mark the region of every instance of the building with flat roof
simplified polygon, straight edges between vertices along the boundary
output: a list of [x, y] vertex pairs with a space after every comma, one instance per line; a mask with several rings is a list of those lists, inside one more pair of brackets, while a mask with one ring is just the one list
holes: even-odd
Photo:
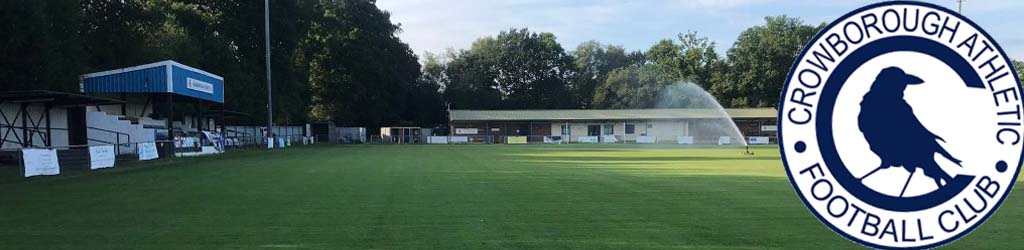
[[718, 144], [723, 136], [729, 136], [732, 127], [723, 128], [724, 120], [731, 119], [745, 138], [733, 138], [731, 139], [748, 141], [751, 137], [766, 138], [773, 144], [777, 135], [777, 111], [773, 108], [747, 108], [743, 109], [726, 109], [725, 113], [731, 118], [725, 118], [719, 110], [711, 109], [633, 109], [593, 110], [449, 110], [449, 128], [452, 136], [468, 136], [471, 142], [504, 143], [508, 136], [525, 136], [529, 142], [548, 142], [555, 141], [575, 143], [580, 142], [619, 142], [676, 143], [682, 140], [689, 140], [694, 144]]

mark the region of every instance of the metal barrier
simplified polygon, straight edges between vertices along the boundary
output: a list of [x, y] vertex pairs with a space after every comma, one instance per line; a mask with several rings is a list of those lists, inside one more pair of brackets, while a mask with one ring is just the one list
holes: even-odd
[[[88, 141], [93, 142], [97, 142], [106, 144], [115, 145], [115, 151], [117, 155], [121, 154], [122, 143], [121, 138], [123, 134], [126, 138], [126, 144], [131, 144], [131, 138], [130, 134], [116, 131], [99, 128], [91, 127], [87, 127], [87, 130], [103, 132], [113, 135], [115, 139], [113, 142], [107, 141], [91, 138], [87, 138]], [[131, 148], [136, 148], [134, 147], [128, 147]]]
[[[532, 135], [521, 136], [515, 135], [502, 136], [490, 135], [458, 135], [454, 136], [429, 136], [421, 141], [417, 140], [417, 144], [684, 144], [707, 145], [719, 145], [719, 137], [703, 137], [681, 136], [689, 138], [686, 143], [681, 142], [677, 137], [669, 137], [665, 138], [653, 136], [629, 135], [630, 136], [614, 135], [586, 136], [554, 136]], [[381, 143], [390, 144], [386, 137], [378, 136], [371, 136], [371, 143]], [[767, 144], [777, 144], [776, 137], [763, 136], [768, 139]], [[758, 137], [756, 136], [749, 136], [744, 139], [748, 144], [751, 137]], [[730, 144], [740, 144], [734, 138]]]

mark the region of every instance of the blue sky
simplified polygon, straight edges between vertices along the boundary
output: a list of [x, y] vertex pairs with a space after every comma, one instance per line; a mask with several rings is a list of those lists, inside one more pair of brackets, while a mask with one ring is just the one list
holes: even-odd
[[[392, 21], [401, 24], [403, 32], [398, 35], [420, 55], [427, 51], [438, 54], [448, 48], [459, 49], [468, 48], [476, 38], [492, 35], [512, 27], [527, 28], [533, 31], [554, 33], [565, 50], [572, 50], [583, 41], [596, 40], [606, 44], [622, 45], [629, 50], [645, 50], [660, 39], [675, 38], [676, 34], [694, 31], [715, 41], [717, 52], [722, 53], [731, 46], [740, 32], [751, 26], [763, 24], [765, 16], [784, 15], [801, 18], [805, 23], [817, 24], [830, 21], [856, 8], [876, 1], [852, 0], [843, 1], [811, 0], [649, 0], [645, 1], [577, 0], [524, 0], [514, 1], [492, 0], [378, 0], [379, 7], [392, 13]], [[980, 25], [1003, 47], [1012, 58], [1024, 59], [1024, 33], [1020, 27], [1024, 23], [1019, 17], [1024, 11], [1024, 0], [967, 0], [963, 5], [963, 14]], [[955, 9], [956, 0], [934, 0], [929, 2]]]

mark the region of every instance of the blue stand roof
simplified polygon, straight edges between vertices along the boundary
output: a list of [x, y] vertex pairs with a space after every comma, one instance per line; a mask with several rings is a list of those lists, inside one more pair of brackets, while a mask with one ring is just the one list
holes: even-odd
[[222, 77], [169, 60], [149, 64], [88, 74], [81, 76], [81, 92], [86, 93], [172, 93], [224, 104], [224, 82]]

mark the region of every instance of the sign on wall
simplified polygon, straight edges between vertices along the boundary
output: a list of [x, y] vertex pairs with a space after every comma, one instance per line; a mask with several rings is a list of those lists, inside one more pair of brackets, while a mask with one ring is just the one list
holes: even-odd
[[527, 137], [525, 136], [509, 136], [507, 139], [507, 144], [527, 144]]
[[456, 134], [469, 135], [474, 135], [479, 133], [479, 129], [477, 128], [456, 128]]
[[469, 138], [466, 136], [450, 136], [449, 138], [449, 142], [454, 144], [457, 143], [469, 143]]
[[693, 144], [694, 142], [694, 138], [691, 136], [677, 136], [676, 138], [677, 144]]
[[581, 136], [576, 140], [581, 143], [599, 143], [599, 137], [597, 136]]
[[187, 83], [186, 87], [189, 89], [201, 92], [212, 94], [214, 93], [214, 89], [213, 84], [209, 83], [199, 80], [191, 78], [187, 78], [186, 84]]
[[114, 167], [116, 154], [114, 145], [104, 145], [100, 146], [89, 146], [90, 160], [90, 167], [92, 170], [104, 168], [110, 168]]
[[448, 142], [448, 137], [446, 136], [429, 136], [428, 139], [428, 144], [447, 144]]
[[721, 145], [726, 145], [731, 144], [731, 137], [727, 136], [721, 136], [720, 138], [719, 136], [718, 144]]
[[761, 127], [761, 131], [770, 132], [777, 131], [777, 125], [762, 125]]
[[770, 143], [769, 137], [761, 136], [751, 136], [749, 140], [749, 144], [756, 145], [760, 144], [761, 145]]
[[657, 140], [656, 137], [652, 136], [637, 136], [636, 138], [636, 142], [639, 144], [652, 144], [656, 143]]
[[159, 158], [159, 154], [155, 142], [149, 142], [145, 143], [138, 143], [138, 152], [139, 160], [143, 161], [147, 160], [151, 160]]
[[56, 175], [60, 174], [60, 169], [56, 150], [48, 149], [23, 149], [22, 151], [24, 167], [24, 176], [27, 177], [42, 175]]

